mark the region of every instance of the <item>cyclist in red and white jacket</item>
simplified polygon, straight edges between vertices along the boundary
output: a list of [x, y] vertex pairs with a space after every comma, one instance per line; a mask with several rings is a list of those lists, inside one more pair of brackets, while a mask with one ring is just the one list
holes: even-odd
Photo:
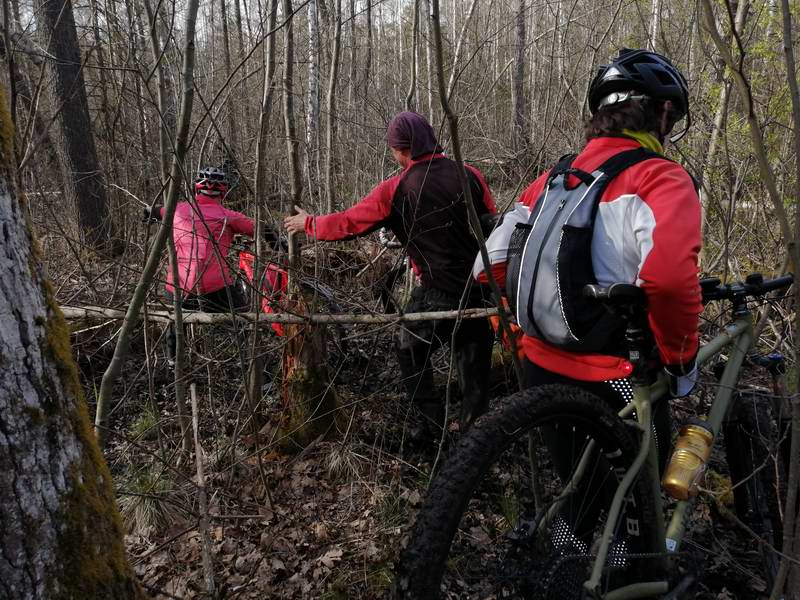
[[[698, 276], [698, 256], [701, 245], [701, 209], [696, 187], [690, 175], [675, 162], [654, 158], [631, 166], [611, 181], [600, 200], [593, 233], [591, 251], [594, 271], [599, 284], [605, 286], [618, 282], [635, 283], [647, 293], [650, 324], [660, 358], [670, 377], [673, 395], [685, 395], [693, 386], [696, 379], [695, 359], [698, 348], [698, 323], [702, 307]], [[688, 91], [684, 77], [666, 58], [652, 52], [623, 49], [615, 60], [600, 68], [590, 87], [589, 104], [592, 115], [585, 127], [587, 143], [571, 164], [575, 168], [590, 173], [615, 154], [641, 146], [661, 154], [665, 138], [683, 118], [687, 126], [670, 140], [677, 141], [688, 127]], [[623, 355], [576, 354], [554, 347], [541, 340], [524, 335], [522, 345], [526, 359], [526, 382], [529, 386], [568, 381], [583, 386], [618, 405], [632, 368]], [[526, 221], [543, 191], [547, 176], [545, 172], [524, 191], [514, 209], [504, 217], [503, 234], [494, 235], [490, 249], [491, 270], [504, 283], [508, 238], [516, 223]], [[478, 256], [472, 273], [480, 280], [485, 280], [484, 265]]]
[[[432, 128], [422, 115], [412, 112], [401, 112], [392, 119], [387, 130], [387, 142], [395, 160], [403, 168], [400, 173], [380, 183], [365, 197], [348, 210], [316, 217], [296, 206], [297, 214], [285, 218], [285, 226], [290, 233], [303, 233], [318, 240], [344, 240], [369, 233], [381, 227], [388, 227], [405, 247], [420, 282], [404, 312], [422, 312], [458, 309], [465, 289], [470, 283], [470, 274], [478, 244], [470, 229], [457, 164], [442, 153]], [[434, 390], [431, 355], [436, 348], [450, 341], [454, 321], [417, 321], [406, 324], [399, 332], [396, 341], [400, 370], [408, 396], [426, 419], [421, 422], [429, 434], [443, 425], [444, 407], [441, 395]], [[462, 422], [468, 423], [485, 409], [488, 401], [488, 381], [493, 333], [486, 319], [469, 319], [460, 324], [454, 344], [455, 363], [463, 398], [461, 416]], [[474, 206], [479, 216], [495, 214], [495, 204], [484, 179], [477, 169], [467, 166], [467, 174]], [[473, 285], [465, 307], [483, 306], [481, 286]]]

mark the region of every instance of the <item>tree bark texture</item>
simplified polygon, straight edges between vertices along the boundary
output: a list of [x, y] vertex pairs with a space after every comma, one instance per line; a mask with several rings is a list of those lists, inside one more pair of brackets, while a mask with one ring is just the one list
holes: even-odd
[[[226, 72], [226, 77], [230, 76], [232, 69], [227, 11], [225, 0], [219, 0], [220, 12], [220, 22], [222, 27], [223, 49], [223, 55]], [[228, 147], [235, 151], [239, 149], [239, 140], [235, 102], [229, 102], [227, 109], [230, 141], [228, 143]]]
[[330, 67], [326, 103], [326, 108], [328, 116], [326, 122], [326, 162], [325, 167], [326, 189], [326, 209], [328, 213], [333, 212], [335, 199], [333, 170], [334, 164], [334, 156], [336, 109], [336, 91], [341, 49], [341, 28], [342, 24], [341, 13], [341, 0], [336, 0], [336, 4], [332, 7], [335, 12], [333, 20], [334, 31], [333, 36], [333, 48]]
[[39, 6], [44, 30], [49, 42], [47, 46], [48, 51], [53, 57], [54, 93], [59, 112], [60, 133], [63, 139], [63, 158], [68, 192], [76, 203], [80, 230], [84, 241], [94, 248], [103, 249], [112, 238], [113, 230], [109, 215], [106, 189], [97, 156], [92, 129], [71, 0], [44, 0]]
[[309, 36], [308, 53], [308, 83], [306, 145], [306, 160], [305, 165], [310, 193], [316, 188], [319, 181], [318, 162], [319, 144], [320, 88], [320, 47], [319, 12], [316, 0], [310, 0], [308, 6], [308, 32]]
[[0, 257], [0, 363], [4, 369], [0, 384], [0, 582], [0, 597], [21, 600], [44, 598], [144, 598], [125, 556], [122, 524], [116, 507], [111, 477], [94, 438], [70, 346], [68, 329], [52, 294], [16, 189], [10, 165], [13, 160], [13, 128], [5, 104], [4, 92], [0, 91], [0, 222], [2, 226], [2, 253]]
[[512, 88], [512, 109], [514, 116], [514, 148], [518, 151], [526, 147], [527, 143], [526, 136], [527, 129], [525, 124], [526, 116], [526, 103], [524, 91], [525, 71], [526, 27], [525, 4], [527, 0], [518, 0], [516, 19], [516, 34], [514, 68], [512, 72], [513, 83]]

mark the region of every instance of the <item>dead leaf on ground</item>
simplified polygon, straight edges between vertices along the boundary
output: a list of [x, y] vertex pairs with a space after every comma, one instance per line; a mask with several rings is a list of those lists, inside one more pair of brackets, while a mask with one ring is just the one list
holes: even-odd
[[333, 568], [336, 562], [342, 559], [343, 552], [339, 547], [334, 547], [327, 551], [319, 560], [322, 564], [329, 568]]

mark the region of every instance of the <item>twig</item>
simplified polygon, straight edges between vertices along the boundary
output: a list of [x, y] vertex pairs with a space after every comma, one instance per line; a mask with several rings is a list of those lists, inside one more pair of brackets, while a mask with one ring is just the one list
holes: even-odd
[[201, 536], [202, 560], [206, 591], [211, 598], [215, 597], [215, 587], [213, 561], [211, 551], [211, 542], [209, 532], [209, 523], [208, 506], [203, 467], [203, 458], [204, 454], [199, 439], [199, 418], [197, 401], [196, 384], [191, 382], [190, 387], [192, 410], [192, 416], [197, 472], [197, 489], [200, 512], [199, 528]]

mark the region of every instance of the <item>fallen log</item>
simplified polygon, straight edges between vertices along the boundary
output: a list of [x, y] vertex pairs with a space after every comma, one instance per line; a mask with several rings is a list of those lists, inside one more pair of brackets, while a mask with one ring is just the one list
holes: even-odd
[[[497, 309], [472, 308], [463, 310], [438, 311], [398, 314], [322, 314], [300, 315], [284, 313], [257, 314], [251, 313], [212, 313], [197, 311], [183, 311], [183, 323], [188, 324], [211, 324], [231, 322], [235, 320], [245, 323], [269, 324], [273, 323], [290, 324], [312, 323], [317, 324], [383, 324], [400, 323], [427, 320], [444, 320], [484, 318], [498, 314]], [[124, 320], [126, 311], [98, 306], [60, 306], [66, 320], [92, 319], [97, 320]], [[174, 320], [170, 311], [151, 311], [147, 313], [147, 321], [168, 323]]]

